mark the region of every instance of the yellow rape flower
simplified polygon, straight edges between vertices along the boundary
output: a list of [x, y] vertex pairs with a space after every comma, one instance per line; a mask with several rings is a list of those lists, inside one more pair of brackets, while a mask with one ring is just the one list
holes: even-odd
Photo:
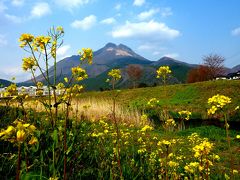
[[153, 130], [153, 127], [149, 126], [150, 125], [145, 125], [141, 130], [141, 132], [145, 132], [149, 130], [149, 131]]
[[88, 76], [86, 72], [87, 71], [81, 68], [82, 67], [76, 66], [78, 67], [73, 67], [72, 70], [72, 74], [78, 82], [79, 81], [80, 81], [84, 79], [88, 78]]
[[184, 168], [185, 172], [193, 174], [193, 173], [199, 169], [199, 162], [191, 162], [191, 164], [190, 162], [188, 166], [187, 164]]
[[233, 170], [233, 174], [238, 174], [238, 170], [234, 169]]
[[51, 37], [49, 36], [37, 36], [36, 38], [35, 36], [34, 42], [34, 46], [38, 47], [42, 50], [43, 50], [47, 47], [45, 46], [50, 43]]
[[82, 54], [80, 51], [79, 53], [81, 56], [80, 60], [82, 60], [82, 61], [86, 59], [88, 59], [88, 63], [91, 64], [92, 64], [93, 54], [93, 52], [91, 48], [82, 48], [82, 52], [83, 50]]
[[180, 111], [177, 113], [181, 116], [180, 117], [186, 120], [190, 120], [189, 119], [192, 114], [190, 111]]
[[160, 68], [156, 71], [157, 73], [157, 78], [163, 77], [165, 79], [168, 74], [172, 73], [172, 71], [171, 71], [169, 66], [163, 66], [159, 67]]
[[38, 143], [38, 139], [35, 137], [33, 135], [28, 143], [29, 145], [33, 145]]
[[24, 34], [21, 35], [19, 39], [19, 42], [21, 42], [20, 47], [23, 48], [29, 43], [30, 43], [34, 40], [34, 36], [33, 35], [24, 33]]
[[24, 130], [18, 130], [17, 133], [17, 141], [19, 142], [23, 142], [25, 138], [25, 136], [26, 134]]
[[121, 73], [120, 69], [112, 69], [109, 73], [108, 71], [108, 76], [112, 77], [114, 80], [118, 80], [121, 79]]
[[65, 76], [64, 80], [67, 84], [68, 82], [68, 78], [66, 77]]
[[211, 106], [209, 110], [208, 108], [208, 115], [209, 115], [213, 114], [212, 115], [216, 113], [216, 111], [220, 109], [220, 110], [224, 108], [226, 105], [231, 103], [231, 98], [230, 98], [226, 96], [217, 94], [217, 95], [214, 96], [208, 99], [208, 104]]
[[152, 98], [147, 102], [147, 106], [152, 107], [154, 107], [158, 105], [159, 104], [159, 100], [155, 99], [157, 98]]
[[166, 120], [165, 124], [167, 127], [170, 126], [176, 126], [176, 124], [174, 120], [175, 119], [169, 119], [167, 120]]
[[16, 84], [12, 84], [6, 88], [6, 92], [5, 92], [4, 96], [14, 96], [18, 94], [17, 85]]
[[0, 133], [0, 137], [3, 136], [11, 136], [11, 134], [15, 132], [15, 128], [12, 126], [7, 126], [9, 127], [5, 130], [1, 132]]
[[171, 168], [179, 166], [179, 163], [173, 161], [169, 161], [168, 163], [169, 167], [173, 167]]
[[35, 70], [36, 66], [36, 63], [33, 57], [26, 57], [22, 59], [23, 63], [22, 65], [22, 69], [25, 71], [31, 70]]
[[198, 158], [199, 157], [202, 155], [208, 155], [213, 147], [213, 143], [211, 143], [206, 140], [203, 141], [203, 142], [198, 145], [197, 144], [194, 148], [193, 146], [193, 150], [195, 153], [194, 157]]

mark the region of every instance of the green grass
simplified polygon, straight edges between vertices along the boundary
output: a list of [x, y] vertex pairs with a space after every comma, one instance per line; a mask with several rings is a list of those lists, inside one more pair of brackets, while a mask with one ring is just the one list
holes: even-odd
[[[176, 111], [186, 109], [198, 114], [201, 114], [202, 118], [206, 118], [206, 111], [208, 107], [207, 102], [208, 98], [212, 97], [213, 95], [220, 94], [231, 97], [232, 99], [231, 108], [233, 109], [240, 104], [240, 96], [239, 92], [240, 88], [240, 81], [227, 81], [214, 81], [202, 82], [190, 84], [184, 84], [170, 85], [166, 86], [166, 94], [163, 86], [152, 87], [133, 89], [126, 89], [122, 90], [118, 97], [117, 102], [125, 106], [136, 106], [144, 104], [151, 98], [157, 98], [160, 102], [160, 104], [168, 108], [172, 111]], [[81, 98], [103, 99], [110, 99], [113, 95], [112, 91], [107, 91], [103, 92], [87, 92], [82, 94]]]

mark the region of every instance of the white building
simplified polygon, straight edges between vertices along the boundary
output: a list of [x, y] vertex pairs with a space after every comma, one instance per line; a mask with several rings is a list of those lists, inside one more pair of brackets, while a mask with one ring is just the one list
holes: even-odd
[[[39, 89], [35, 86], [20, 86], [22, 87], [17, 87], [18, 94], [28, 94], [30, 96], [34, 96], [38, 95], [37, 92], [38, 91], [43, 91], [40, 93], [44, 96], [45, 96], [49, 95], [49, 90], [47, 86], [44, 86], [40, 89]], [[4, 97], [4, 92], [5, 92], [7, 87], [3, 87], [5, 88], [0, 88], [0, 97]], [[64, 93], [65, 89], [57, 89], [56, 91], [56, 95], [60, 95]], [[54, 92], [52, 88], [50, 88], [50, 95], [54, 95], [53, 94]]]

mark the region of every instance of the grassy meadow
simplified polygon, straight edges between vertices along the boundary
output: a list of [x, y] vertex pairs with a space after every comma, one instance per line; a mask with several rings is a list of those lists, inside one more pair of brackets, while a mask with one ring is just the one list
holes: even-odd
[[[225, 128], [213, 126], [202, 126], [183, 129], [179, 128], [180, 123], [176, 113], [181, 110], [190, 110], [193, 116], [184, 123], [191, 123], [195, 114], [198, 119], [207, 118], [208, 99], [219, 92], [232, 98], [232, 104], [227, 108], [231, 109], [239, 103], [239, 96], [237, 92], [240, 86], [240, 81], [214, 81], [192, 84], [170, 85], [166, 87], [158, 87], [123, 90], [119, 92], [114, 91], [81, 93], [78, 97], [73, 98], [69, 112], [69, 120], [67, 126], [67, 179], [74, 179], [184, 179], [238, 179], [240, 168], [240, 140], [236, 138], [240, 131], [229, 130], [229, 135], [231, 142], [231, 148], [228, 147]], [[23, 152], [21, 152], [21, 164], [20, 179], [62, 179], [64, 156], [61, 150], [64, 146], [64, 128], [66, 104], [59, 105], [59, 115], [56, 125], [57, 131], [51, 129], [50, 119], [39, 99], [34, 98], [24, 101], [24, 111], [15, 99], [7, 107], [2, 99], [1, 104], [1, 128], [3, 129], [10, 125], [17, 126], [24, 126], [24, 123], [33, 124], [37, 129], [33, 136], [38, 138], [36, 143], [30, 144], [31, 137], [24, 138]], [[15, 179], [18, 157], [18, 149], [14, 143], [2, 140], [0, 161], [2, 165], [0, 169], [1, 179]], [[113, 100], [116, 96], [115, 115], [118, 123], [117, 132], [113, 116]], [[158, 103], [153, 106], [149, 107], [148, 101], [153, 98], [159, 99]], [[176, 125], [166, 125], [167, 120], [175, 117]], [[239, 121], [236, 114], [233, 121]], [[218, 118], [211, 121], [220, 121]]]

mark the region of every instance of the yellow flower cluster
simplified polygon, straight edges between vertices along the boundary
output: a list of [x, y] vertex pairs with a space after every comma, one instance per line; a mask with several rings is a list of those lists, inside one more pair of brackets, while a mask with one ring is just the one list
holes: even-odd
[[37, 50], [38, 46], [42, 52], [46, 47], [48, 43], [49, 45], [51, 38], [50, 36], [38, 36], [36, 37], [35, 37], [33, 45], [34, 46], [34, 50], [37, 51], [38, 49]]
[[174, 120], [175, 119], [169, 119], [165, 121], [165, 126], [168, 127], [172, 127], [176, 126], [176, 124]]
[[179, 117], [186, 120], [190, 120], [189, 119], [192, 114], [190, 111], [180, 111], [177, 113], [181, 116]]
[[120, 69], [112, 69], [109, 73], [108, 71], [108, 76], [112, 77], [114, 80], [118, 80], [121, 79], [121, 73]]
[[4, 93], [4, 97], [13, 96], [17, 95], [18, 94], [17, 85], [16, 84], [12, 84], [7, 87], [5, 92]]
[[36, 86], [37, 86], [36, 94], [39, 95], [43, 95], [43, 83], [41, 82], [37, 82]]
[[24, 33], [24, 34], [21, 35], [19, 39], [19, 42], [21, 42], [20, 47], [23, 48], [29, 43], [33, 42], [34, 38], [34, 36], [33, 35]]
[[208, 109], [208, 115], [215, 114], [217, 110], [224, 108], [224, 106], [225, 106], [230, 103], [231, 103], [231, 98], [230, 98], [226, 96], [217, 94], [217, 95], [214, 96], [208, 99], [208, 103], [211, 107], [212, 108]]
[[59, 82], [56, 87], [59, 91], [60, 90], [65, 88], [65, 85], [64, 84], [60, 82], [60, 84]]
[[155, 99], [157, 98], [153, 98], [151, 99], [147, 102], [147, 106], [151, 107], [155, 107], [157, 104], [158, 106], [159, 100]]
[[35, 70], [36, 66], [36, 63], [33, 57], [26, 57], [22, 59], [23, 63], [22, 65], [22, 69], [25, 71], [31, 70]]
[[71, 89], [72, 93], [76, 94], [80, 93], [83, 89], [84, 87], [82, 85], [76, 84], [72, 87], [72, 91]]
[[73, 67], [72, 70], [72, 74], [77, 81], [81, 81], [87, 78], [88, 78], [88, 76], [86, 72], [87, 71], [82, 68], [78, 66], [77, 67]]
[[3, 130], [0, 132], [0, 136], [2, 140], [8, 141], [12, 143], [21, 143], [25, 142], [28, 138], [28, 137], [32, 137], [31, 138], [28, 142], [28, 144], [32, 145], [38, 143], [38, 141], [36, 137], [35, 138], [34, 134], [36, 130], [36, 128], [35, 126], [28, 123], [25, 123], [21, 120], [15, 120], [13, 124], [16, 126], [7, 126], [9, 127], [5, 130]]
[[162, 66], [160, 67], [159, 68], [156, 72], [157, 72], [157, 78], [164, 77], [162, 78], [166, 78], [167, 75], [173, 72], [171, 71], [169, 66]]
[[202, 165], [201, 167], [199, 163], [200, 162], [190, 162], [188, 166], [187, 164], [184, 168], [185, 172], [188, 173], [193, 174], [197, 172], [198, 171], [202, 171], [203, 169]]
[[48, 43], [49, 44], [51, 41], [51, 37], [49, 36], [40, 36], [34, 37], [33, 35], [29, 34], [22, 34], [19, 39], [21, 49], [22, 48], [23, 48], [28, 44], [30, 45], [31, 42], [31, 45], [34, 51], [38, 51], [38, 49], [39, 47], [42, 52], [46, 47]]
[[153, 127], [149, 126], [150, 125], [145, 125], [141, 130], [141, 132], [145, 132], [149, 130], [149, 131], [153, 130]]
[[192, 144], [196, 144], [202, 141], [202, 138], [196, 133], [192, 133], [191, 135], [187, 137], [188, 141]]
[[212, 149], [213, 147], [213, 143], [211, 143], [206, 140], [203, 141], [203, 142], [198, 145], [197, 145], [193, 147], [193, 151], [195, 152], [194, 157], [198, 158], [204, 155], [208, 155]]
[[159, 146], [163, 144], [163, 145], [170, 146], [171, 144], [171, 142], [167, 140], [161, 140], [163, 141], [159, 141], [157, 145], [159, 145]]
[[79, 52], [79, 53], [81, 56], [80, 60], [84, 60], [87, 59], [88, 60], [88, 64], [92, 64], [93, 56], [93, 52], [91, 48], [82, 48], [82, 51], [84, 52]]
[[179, 165], [179, 163], [173, 161], [169, 161], [168, 163], [169, 167], [174, 168], [174, 167], [178, 167]]

